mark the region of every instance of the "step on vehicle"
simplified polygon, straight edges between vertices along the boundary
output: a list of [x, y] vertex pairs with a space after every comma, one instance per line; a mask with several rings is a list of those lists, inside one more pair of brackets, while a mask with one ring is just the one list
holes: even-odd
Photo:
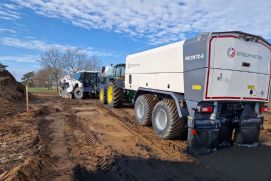
[[60, 78], [59, 89], [59, 95], [62, 97], [69, 98], [73, 98], [80, 99], [89, 97], [94, 98], [98, 97], [99, 93], [100, 75], [101, 74], [97, 71], [81, 71], [77, 73], [76, 73], [73, 79], [69, 76], [66, 76], [61, 79]]

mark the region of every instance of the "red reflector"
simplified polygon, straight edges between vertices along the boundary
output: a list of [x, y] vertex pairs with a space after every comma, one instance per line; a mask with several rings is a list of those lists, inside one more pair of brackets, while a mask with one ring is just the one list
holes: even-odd
[[208, 113], [212, 113], [213, 111], [213, 107], [211, 106], [204, 106], [200, 108], [200, 112]]
[[260, 112], [266, 112], [270, 111], [270, 108], [268, 107], [262, 106], [260, 110]]
[[197, 133], [196, 129], [192, 129], [191, 133], [193, 134], [191, 135], [197, 135]]

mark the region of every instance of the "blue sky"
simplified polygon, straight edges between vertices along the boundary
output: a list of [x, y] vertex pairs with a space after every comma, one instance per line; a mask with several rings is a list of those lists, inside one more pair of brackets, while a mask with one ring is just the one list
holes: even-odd
[[8, 68], [15, 76], [19, 80], [23, 74], [30, 71], [39, 69], [40, 65], [37, 62], [41, 53], [51, 47], [58, 47], [64, 49], [71, 47], [78, 47], [87, 49], [88, 54], [96, 56], [105, 64], [124, 62], [126, 55], [162, 45], [191, 37], [198, 33], [202, 32], [236, 30], [244, 31], [262, 36], [270, 42], [271, 38], [271, 1], [267, 0], [257, 1], [235, 0], [236, 1], [220, 0], [182, 0], [184, 1], [175, 0], [90, 0], [1, 0], [0, 7], [0, 62], [9, 66]]

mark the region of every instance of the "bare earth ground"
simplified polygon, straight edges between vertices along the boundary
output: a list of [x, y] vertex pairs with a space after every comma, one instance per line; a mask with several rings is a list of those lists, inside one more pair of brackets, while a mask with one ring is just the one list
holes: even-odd
[[255, 180], [271, 180], [271, 114], [267, 114], [264, 129], [261, 135], [262, 146], [254, 148], [242, 148], [235, 146], [231, 148], [220, 150], [210, 155], [194, 157], [186, 153], [187, 143], [178, 140], [172, 141], [159, 139], [153, 132], [150, 127], [140, 127], [134, 123], [133, 109], [129, 108], [112, 110], [99, 104], [97, 100], [73, 100], [63, 99], [52, 96], [41, 96], [31, 102], [29, 113], [19, 113], [15, 114], [13, 108], [9, 108], [12, 114], [6, 114], [0, 118], [0, 176], [0, 180], [92, 180], [96, 181], [105, 180], [117, 180], [130, 181], [142, 180], [159, 181], [165, 180], [169, 181], [178, 180]]

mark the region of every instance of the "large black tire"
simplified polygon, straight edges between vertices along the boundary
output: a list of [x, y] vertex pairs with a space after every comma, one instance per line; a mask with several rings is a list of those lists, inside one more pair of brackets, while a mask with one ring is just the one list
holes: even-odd
[[123, 104], [123, 92], [122, 88], [118, 87], [116, 83], [113, 81], [111, 82], [110, 82], [107, 88], [107, 102], [110, 107], [117, 108], [121, 107]]
[[146, 126], [151, 125], [152, 121], [152, 115], [153, 109], [156, 104], [158, 101], [158, 100], [155, 96], [148, 94], [144, 95], [142, 95], [137, 98], [134, 106], [134, 110], [136, 119], [136, 122], [141, 125]]
[[100, 87], [99, 95], [99, 99], [102, 104], [107, 104], [107, 95], [106, 91], [104, 87]]
[[82, 88], [77, 87], [74, 91], [74, 97], [77, 99], [82, 99], [84, 97], [84, 93]]
[[186, 120], [185, 118], [179, 118], [178, 109], [177, 111], [176, 105], [174, 100], [170, 99], [165, 99], [163, 100], [158, 102], [154, 108], [152, 116], [152, 124], [153, 128], [155, 131], [161, 138], [166, 139], [185, 139], [187, 135], [187, 131]]

